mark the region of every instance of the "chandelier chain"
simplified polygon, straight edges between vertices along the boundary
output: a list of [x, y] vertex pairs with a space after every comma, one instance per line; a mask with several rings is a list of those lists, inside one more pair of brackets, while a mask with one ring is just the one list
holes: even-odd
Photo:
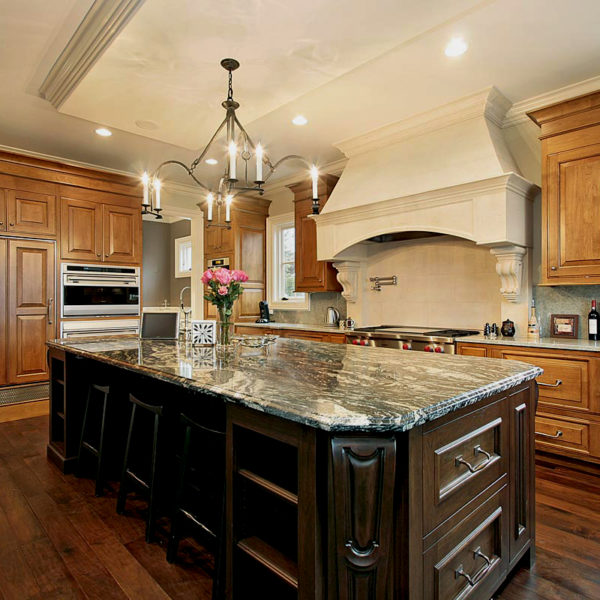
[[228, 95], [227, 100], [232, 102], [233, 98], [232, 76], [232, 72], [230, 69], [229, 71], [229, 76]]

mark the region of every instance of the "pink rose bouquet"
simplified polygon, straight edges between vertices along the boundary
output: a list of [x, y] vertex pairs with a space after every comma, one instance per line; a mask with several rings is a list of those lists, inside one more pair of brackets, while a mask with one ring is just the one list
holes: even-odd
[[248, 275], [242, 270], [231, 270], [224, 268], [217, 268], [215, 269], [209, 269], [204, 272], [201, 279], [203, 284], [207, 285], [207, 290], [204, 296], [206, 300], [216, 306], [219, 314], [219, 328], [221, 343], [228, 344], [230, 335], [231, 325], [231, 316], [233, 312], [233, 305], [235, 301], [243, 292], [242, 283], [248, 281]]

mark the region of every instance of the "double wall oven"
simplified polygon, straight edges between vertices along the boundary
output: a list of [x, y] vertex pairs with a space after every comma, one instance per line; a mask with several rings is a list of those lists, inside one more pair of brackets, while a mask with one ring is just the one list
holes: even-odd
[[[141, 280], [139, 267], [65, 263], [61, 264], [61, 315], [62, 319], [61, 334], [64, 337], [107, 334], [138, 333], [139, 325]], [[132, 319], [111, 319], [108, 317], [128, 317]], [[89, 321], [80, 318], [89, 317]], [[70, 322], [69, 318], [78, 318]]]

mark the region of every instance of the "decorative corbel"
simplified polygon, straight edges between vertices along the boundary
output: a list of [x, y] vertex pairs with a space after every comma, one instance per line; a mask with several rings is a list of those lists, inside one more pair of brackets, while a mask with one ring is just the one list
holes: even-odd
[[493, 248], [489, 251], [496, 257], [497, 262], [496, 267], [496, 271], [501, 280], [501, 285], [500, 292], [508, 302], [517, 303], [521, 290], [523, 266], [523, 258], [527, 251], [526, 248], [518, 246], [506, 246], [504, 247]]
[[356, 303], [358, 298], [359, 278], [359, 273], [361, 265], [359, 261], [348, 261], [333, 262], [333, 266], [338, 272], [336, 276], [343, 289], [342, 295], [348, 303]]

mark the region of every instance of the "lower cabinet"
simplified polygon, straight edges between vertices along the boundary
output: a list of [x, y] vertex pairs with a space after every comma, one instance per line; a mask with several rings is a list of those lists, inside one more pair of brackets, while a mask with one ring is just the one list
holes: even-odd
[[342, 344], [346, 344], [346, 338], [344, 333], [330, 333], [318, 331], [270, 328], [260, 328], [236, 325], [235, 332], [241, 335], [254, 335], [271, 334], [286, 338], [301, 339], [309, 341], [316, 341]]
[[537, 380], [539, 396], [535, 424], [535, 445], [537, 450], [562, 456], [600, 463], [600, 352], [577, 351], [511, 346], [476, 344], [459, 342], [457, 352], [462, 355], [487, 357], [523, 361], [540, 367], [545, 371]]
[[55, 337], [55, 244], [51, 242], [34, 241], [30, 240], [0, 239], [0, 303], [0, 344], [0, 358], [4, 358], [0, 367], [0, 384], [11, 385], [44, 381], [48, 379], [48, 369], [46, 357], [46, 340]]

